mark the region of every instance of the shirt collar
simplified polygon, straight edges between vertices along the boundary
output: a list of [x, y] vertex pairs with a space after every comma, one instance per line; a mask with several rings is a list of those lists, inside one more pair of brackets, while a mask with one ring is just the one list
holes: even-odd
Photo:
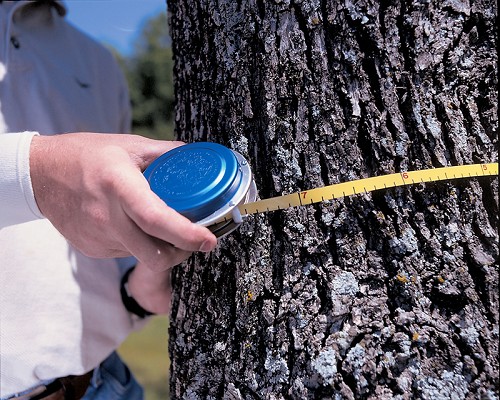
[[[66, 5], [64, 0], [49, 0], [48, 3], [57, 11], [58, 15], [62, 17], [67, 14], [67, 10]], [[20, 0], [18, 1], [10, 1], [0, 2], [0, 5], [2, 2], [4, 6], [7, 6], [8, 11], [10, 6], [15, 12], [33, 1], [26, 1]], [[42, 0], [36, 0], [39, 1], [44, 1]]]
[[64, 0], [56, 0], [58, 1], [53, 1], [53, 5], [56, 9], [59, 15], [61, 16], [65, 16], [67, 12], [67, 9]]

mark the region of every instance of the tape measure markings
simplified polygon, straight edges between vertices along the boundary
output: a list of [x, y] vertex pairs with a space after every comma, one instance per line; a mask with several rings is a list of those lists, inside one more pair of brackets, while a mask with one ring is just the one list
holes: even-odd
[[410, 171], [360, 179], [307, 190], [261, 200], [251, 203], [242, 204], [237, 207], [242, 215], [247, 215], [259, 213], [266, 211], [274, 211], [299, 206], [308, 205], [362, 193], [366, 193], [377, 190], [413, 184], [440, 181], [454, 179], [492, 175], [498, 175], [498, 163], [491, 163], [487, 164], [475, 164], [414, 171]]

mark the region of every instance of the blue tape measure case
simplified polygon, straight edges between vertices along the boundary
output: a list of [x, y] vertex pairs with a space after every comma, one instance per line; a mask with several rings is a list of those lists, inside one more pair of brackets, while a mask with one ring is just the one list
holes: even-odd
[[[238, 204], [255, 201], [256, 195], [256, 189], [249, 165], [242, 155], [220, 144], [208, 142], [195, 142], [178, 147], [164, 154], [151, 163], [144, 173], [152, 190], [169, 206], [192, 221], [208, 227], [219, 237], [226, 235], [238, 227], [241, 222], [241, 217], [237, 208]], [[222, 217], [226, 217], [226, 221], [213, 225]]]

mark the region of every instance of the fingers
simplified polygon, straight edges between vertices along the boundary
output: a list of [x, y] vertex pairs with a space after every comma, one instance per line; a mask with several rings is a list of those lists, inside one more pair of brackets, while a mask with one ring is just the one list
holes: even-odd
[[153, 271], [166, 271], [186, 260], [192, 253], [187, 251], [176, 248], [172, 245], [156, 238], [148, 236], [137, 227], [126, 235], [126, 239], [123, 244], [128, 250], [132, 254], [144, 265]]
[[[169, 207], [157, 196], [151, 190], [142, 174], [133, 174], [131, 170], [127, 177], [124, 196], [125, 201], [123, 207], [128, 216], [147, 234], [171, 244], [177, 248], [189, 251], [201, 251], [208, 252], [213, 250], [217, 244], [217, 239], [208, 229], [193, 223]], [[172, 141], [168, 142], [145, 139], [149, 145], [143, 147], [138, 164], [142, 172], [154, 159], [167, 151], [186, 144], [180, 141]]]
[[203, 251], [207, 252], [213, 250], [217, 244], [217, 239], [208, 229], [193, 223], [169, 207], [157, 196], [151, 191], [147, 182], [141, 173], [133, 169], [115, 181], [126, 223], [117, 230], [123, 246], [140, 261], [155, 271], [163, 271], [169, 269], [185, 260], [194, 251]]
[[210, 252], [217, 246], [217, 238], [206, 228], [193, 223], [166, 205], [158, 199], [159, 204], [152, 206], [144, 215], [144, 221], [140, 221], [140, 225], [143, 230], [152, 236], [157, 237], [171, 244], [180, 249], [188, 251], [195, 251]]
[[131, 220], [146, 234], [171, 244], [176, 248], [187, 251], [201, 251], [208, 252], [213, 250], [217, 244], [217, 238], [206, 228], [193, 223], [169, 207], [155, 194], [151, 191], [147, 183], [142, 174], [127, 174], [127, 192], [123, 199], [122, 207]]

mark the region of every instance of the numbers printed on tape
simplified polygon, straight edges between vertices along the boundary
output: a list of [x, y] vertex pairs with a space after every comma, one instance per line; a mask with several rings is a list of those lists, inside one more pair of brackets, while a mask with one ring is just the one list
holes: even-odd
[[487, 164], [475, 164], [459, 166], [446, 167], [416, 171], [410, 171], [360, 179], [307, 190], [239, 205], [238, 208], [242, 216], [306, 205], [332, 200], [344, 197], [393, 187], [410, 185], [414, 184], [448, 180], [456, 179], [498, 175], [498, 163], [491, 163]]
[[393, 187], [413, 184], [492, 175], [498, 175], [498, 163], [491, 163], [489, 164], [476, 164], [432, 169], [416, 171], [411, 171], [361, 179], [308, 190], [240, 205], [239, 208], [242, 215], [278, 210], [293, 207], [322, 202], [361, 193], [366, 193], [377, 190]]

